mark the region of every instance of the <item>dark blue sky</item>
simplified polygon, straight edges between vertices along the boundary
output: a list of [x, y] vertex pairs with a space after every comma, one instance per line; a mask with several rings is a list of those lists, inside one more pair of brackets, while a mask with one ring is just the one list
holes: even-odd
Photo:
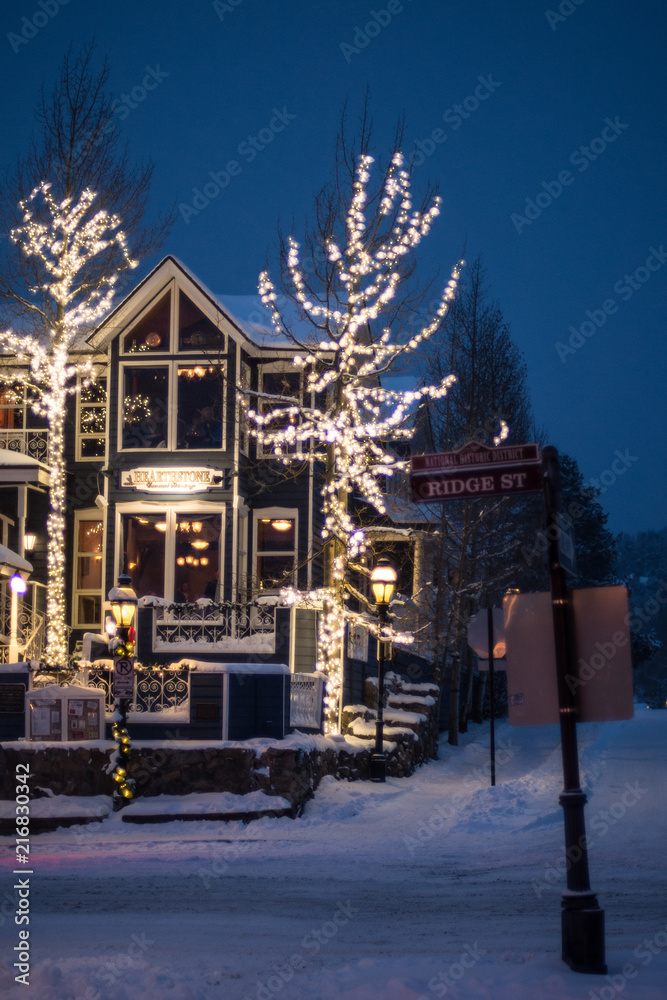
[[[6, 0], [1, 13], [2, 161], [9, 165], [27, 142], [40, 82], [54, 80], [69, 40], [80, 46], [94, 36], [111, 63], [113, 88], [130, 99], [118, 107], [119, 125], [134, 155], [155, 160], [154, 203], [190, 206], [181, 211], [165, 250], [181, 258], [213, 291], [252, 294], [280, 219], [288, 229], [310, 208], [312, 195], [329, 174], [341, 106], [346, 96], [356, 110], [367, 83], [371, 90], [378, 154], [388, 154], [396, 117], [407, 117], [406, 150], [419, 140], [426, 157], [415, 173], [416, 183], [438, 182], [444, 200], [443, 213], [424, 246], [425, 274], [438, 266], [447, 272], [466, 243], [468, 259], [483, 253], [493, 296], [499, 302], [526, 359], [536, 418], [553, 444], [576, 457], [587, 480], [602, 478], [610, 528], [631, 531], [665, 526], [665, 291], [667, 287], [666, 7], [658, 0], [560, 0], [553, 2], [474, 0], [460, 4], [422, 0], [316, 2], [312, 0], [171, 0], [93, 5], [79, 0]], [[211, 182], [210, 171], [227, 185], [204, 204], [194, 193]]]

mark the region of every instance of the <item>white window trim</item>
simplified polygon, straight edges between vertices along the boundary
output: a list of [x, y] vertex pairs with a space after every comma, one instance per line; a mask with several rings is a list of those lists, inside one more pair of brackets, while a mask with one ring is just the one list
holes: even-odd
[[[176, 449], [178, 409], [177, 405], [178, 391], [178, 367], [195, 367], [200, 362], [183, 358], [162, 358], [149, 361], [143, 359], [137, 364], [138, 355], [132, 355], [119, 363], [118, 389], [117, 452], [127, 454], [156, 453], [161, 454], [166, 452], [181, 456], [211, 452], [223, 452], [227, 450], [227, 412], [228, 362], [226, 358], [216, 362], [223, 370], [222, 417], [222, 427], [221, 444], [219, 448]], [[146, 448], [123, 448], [123, 420], [124, 372], [127, 367], [134, 368], [146, 367], [151, 369], [168, 368], [167, 402], [168, 418], [168, 439], [165, 448], [150, 447]]]
[[132, 501], [115, 503], [115, 537], [116, 541], [114, 557], [114, 580], [123, 570], [123, 552], [122, 515], [142, 514], [149, 513], [155, 514], [164, 512], [167, 525], [165, 536], [165, 572], [164, 585], [165, 599], [173, 601], [174, 597], [175, 563], [175, 529], [176, 515], [183, 513], [221, 514], [221, 526], [219, 546], [219, 577], [221, 584], [221, 590], [224, 594], [225, 567], [226, 502], [210, 502], [199, 500], [185, 500], [165, 503], [158, 501]]
[[[72, 553], [73, 563], [72, 588], [72, 628], [90, 630], [96, 627], [101, 629], [105, 614], [106, 595], [104, 590], [105, 576], [105, 543], [106, 539], [105, 520], [102, 514], [98, 508], [94, 507], [86, 509], [74, 511], [73, 549]], [[99, 589], [83, 589], [77, 587], [79, 550], [78, 546], [79, 526], [80, 522], [88, 520], [100, 522], [102, 526], [101, 561], [101, 585]], [[100, 595], [101, 620], [96, 623], [80, 623], [78, 615], [78, 596], [91, 596]]]
[[[125, 328], [120, 338], [119, 353], [123, 359], [142, 357], [161, 358], [170, 355], [184, 356], [189, 355], [203, 355], [208, 358], [214, 355], [218, 357], [228, 353], [228, 335], [221, 325], [221, 314], [214, 310], [209, 302], [194, 289], [185, 289], [178, 281], [171, 279], [158, 291]], [[179, 350], [179, 327], [180, 295], [181, 291], [221, 333], [222, 342], [215, 352], [202, 352], [194, 348]], [[129, 352], [125, 350], [126, 339], [131, 332], [146, 316], [149, 311], [166, 295], [171, 295], [169, 338], [169, 346], [148, 352]]]
[[256, 595], [262, 593], [271, 593], [271, 590], [259, 591], [259, 579], [257, 575], [257, 561], [260, 554], [258, 550], [258, 522], [263, 519], [294, 519], [295, 523], [294, 538], [294, 548], [263, 553], [267, 555], [284, 555], [294, 553], [294, 564], [291, 585], [296, 586], [298, 554], [299, 550], [299, 515], [298, 508], [275, 507], [253, 508], [253, 541], [251, 570], [252, 593]]
[[[76, 422], [75, 432], [76, 444], [76, 462], [91, 462], [106, 463], [108, 458], [109, 440], [109, 421], [108, 417], [109, 379], [108, 369], [98, 371], [96, 381], [103, 378], [106, 383], [106, 402], [102, 404], [83, 403], [84, 406], [94, 406], [100, 408], [104, 407], [105, 413], [105, 424], [103, 434], [81, 434], [81, 408], [82, 404], [81, 393], [81, 376], [77, 377], [76, 408], [75, 418]], [[105, 441], [105, 450], [103, 456], [83, 456], [81, 452], [81, 444], [84, 439], [103, 437]]]

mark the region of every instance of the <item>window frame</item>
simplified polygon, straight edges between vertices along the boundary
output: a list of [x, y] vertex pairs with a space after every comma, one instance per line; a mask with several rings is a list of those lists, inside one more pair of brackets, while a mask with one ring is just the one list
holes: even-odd
[[[303, 370], [289, 361], [273, 361], [259, 364], [258, 379], [258, 393], [264, 392], [264, 374], [297, 374], [299, 378], [299, 404], [303, 409], [305, 397], [305, 383]], [[270, 458], [274, 457], [272, 446], [267, 444], [261, 444], [257, 442], [257, 457]], [[258, 395], [256, 410], [261, 413], [263, 399]], [[285, 449], [286, 453], [296, 449], [296, 444], [288, 450]]]
[[[214, 364], [222, 369], [223, 386], [222, 390], [221, 441], [219, 447], [189, 448], [177, 448], [178, 396], [178, 367], [210, 367], [210, 361], [206, 366], [195, 359], [188, 359], [183, 356], [164, 358], [151, 362], [147, 360], [139, 364], [133, 359], [137, 356], [133, 355], [119, 362], [118, 373], [117, 452], [127, 454], [139, 454], [158, 451], [160, 453], [167, 452], [173, 455], [201, 454], [211, 452], [223, 452], [227, 450], [227, 417], [228, 359], [224, 358]], [[167, 384], [167, 409], [168, 415], [166, 447], [157, 449], [153, 446], [142, 448], [135, 447], [129, 448], [123, 445], [123, 415], [124, 381], [126, 368], [144, 368], [154, 369], [163, 368], [168, 369]]]
[[225, 575], [226, 511], [228, 505], [227, 501], [207, 501], [190, 499], [168, 502], [142, 500], [117, 502], [115, 506], [115, 529], [114, 580], [124, 569], [123, 555], [124, 543], [122, 524], [122, 515], [157, 514], [164, 514], [167, 527], [165, 534], [165, 547], [164, 600], [174, 603], [176, 538], [176, 516], [183, 514], [218, 514], [222, 517], [219, 544], [219, 576], [221, 587], [221, 593], [224, 593]]
[[[253, 540], [252, 551], [251, 580], [252, 594], [257, 595], [276, 593], [284, 586], [296, 586], [297, 580], [297, 565], [299, 549], [299, 512], [297, 507], [275, 507], [253, 508]], [[258, 528], [260, 520], [267, 519], [277, 519], [294, 520], [294, 546], [292, 550], [258, 551]], [[258, 562], [261, 555], [272, 555], [276, 556], [289, 555], [290, 551], [294, 558], [291, 583], [282, 584], [280, 588], [276, 587], [264, 589], [259, 587]]]
[[[157, 292], [124, 330], [120, 337], [119, 354], [121, 358], [163, 358], [173, 353], [175, 314], [174, 302], [175, 296], [174, 291], [175, 283], [172, 279]], [[126, 350], [126, 341], [134, 329], [145, 319], [147, 315], [161, 300], [166, 294], [170, 299], [170, 315], [168, 345], [155, 351], [145, 352], [136, 351], [132, 352]]]
[[[99, 462], [106, 463], [109, 447], [109, 418], [108, 414], [109, 406], [109, 374], [106, 368], [96, 371], [95, 385], [104, 380], [106, 388], [104, 403], [93, 403], [83, 402], [81, 397], [82, 389], [81, 384], [82, 380], [80, 376], [77, 377], [76, 408], [75, 416], [76, 440], [75, 462]], [[82, 406], [104, 409], [105, 413], [104, 431], [100, 434], [82, 432], [81, 427], [81, 414]], [[82, 444], [83, 440], [95, 439], [103, 436], [105, 444], [104, 454], [100, 456], [83, 456], [82, 451]]]
[[[90, 630], [95, 627], [102, 629], [105, 616], [106, 595], [105, 590], [105, 559], [106, 539], [105, 518], [97, 507], [74, 511], [73, 545], [72, 558], [73, 564], [72, 587], [72, 627], [76, 629], [83, 629]], [[81, 553], [79, 549], [79, 526], [82, 521], [94, 521], [100, 523], [102, 535], [100, 553], [101, 559], [100, 580], [100, 589], [82, 588], [78, 587], [79, 556], [91, 555], [91, 553]], [[94, 623], [88, 622], [79, 622], [79, 596], [100, 596], [100, 620]]]

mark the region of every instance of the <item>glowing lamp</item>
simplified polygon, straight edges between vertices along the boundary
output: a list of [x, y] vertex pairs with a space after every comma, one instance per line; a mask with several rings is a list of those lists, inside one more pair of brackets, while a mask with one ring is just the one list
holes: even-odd
[[135, 593], [131, 586], [131, 578], [125, 574], [121, 574], [118, 579], [118, 584], [110, 590], [108, 596], [113, 616], [117, 625], [126, 628], [132, 625], [138, 601]]
[[16, 594], [20, 595], [25, 594], [28, 588], [27, 582], [24, 579], [19, 573], [15, 573], [10, 579], [10, 589]]
[[278, 519], [271, 522], [271, 527], [281, 532], [289, 530], [292, 526], [292, 521], [284, 519]]
[[201, 550], [205, 549], [209, 547], [209, 542], [202, 539], [196, 539], [190, 544], [196, 549]]
[[32, 552], [35, 547], [37, 539], [37, 535], [34, 533], [24, 533], [24, 550], [27, 552]]
[[375, 603], [380, 606], [388, 606], [394, 591], [398, 576], [397, 572], [387, 559], [383, 557], [378, 561], [371, 574], [371, 587], [373, 592]]

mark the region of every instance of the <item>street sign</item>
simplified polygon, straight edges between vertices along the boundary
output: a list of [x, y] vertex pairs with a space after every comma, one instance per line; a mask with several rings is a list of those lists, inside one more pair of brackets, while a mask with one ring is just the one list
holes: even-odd
[[411, 461], [411, 477], [413, 496], [416, 501], [435, 501], [492, 495], [540, 491], [542, 487], [542, 473], [538, 446], [533, 444], [494, 448], [489, 448], [473, 441], [468, 443], [456, 451], [413, 457]]
[[539, 448], [537, 444], [529, 444], [492, 448], [471, 440], [459, 449], [449, 452], [415, 456], [411, 460], [411, 468], [412, 474], [423, 472], [444, 471], [475, 466], [491, 466], [540, 461]]
[[134, 660], [123, 657], [114, 657], [114, 666], [113, 691], [114, 697], [125, 698], [132, 698], [134, 693]]
[[412, 481], [413, 498], [417, 501], [438, 501], [463, 498], [540, 491], [542, 487], [542, 478], [541, 465], [537, 463], [523, 463], [498, 467], [487, 466], [470, 469], [456, 469], [445, 472], [413, 474]]

